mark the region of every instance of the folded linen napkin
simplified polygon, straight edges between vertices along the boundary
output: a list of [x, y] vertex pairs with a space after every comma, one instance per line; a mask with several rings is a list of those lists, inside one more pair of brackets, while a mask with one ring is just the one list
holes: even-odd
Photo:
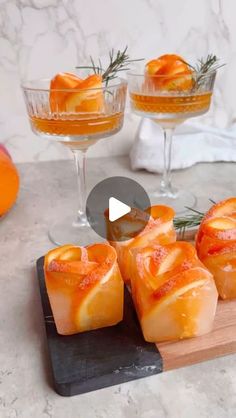
[[[179, 126], [174, 133], [172, 151], [172, 161], [171, 165], [172, 169], [181, 169], [189, 167], [199, 162], [231, 161], [236, 161], [236, 124], [231, 125], [229, 128], [220, 129], [209, 126], [190, 120]], [[133, 170], [141, 169], [145, 169], [151, 172], [163, 173], [163, 133], [159, 125], [150, 119], [143, 119], [140, 124], [136, 134], [135, 141], [130, 153], [131, 166]]]

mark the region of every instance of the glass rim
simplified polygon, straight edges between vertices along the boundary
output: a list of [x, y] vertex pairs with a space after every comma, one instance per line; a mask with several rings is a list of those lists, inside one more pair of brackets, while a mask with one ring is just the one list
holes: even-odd
[[78, 89], [71, 88], [61, 89], [41, 88], [37, 87], [31, 87], [26, 84], [43, 82], [45, 81], [49, 82], [52, 80], [49, 78], [42, 78], [23, 81], [20, 83], [20, 87], [21, 87], [23, 91], [32, 91], [37, 92], [35, 91], [48, 92], [72, 92], [74, 93], [83, 91], [104, 91], [115, 88], [123, 86], [127, 86], [127, 80], [123, 78], [119, 77], [117, 77], [115, 82], [112, 84], [100, 87], [97, 87]]
[[144, 77], [161, 79], [174, 78], [188, 78], [194, 76], [201, 76], [202, 78], [206, 78], [216, 74], [217, 70], [211, 70], [206, 73], [202, 72], [198, 72], [194, 71], [188, 74], [173, 74], [165, 75], [153, 74], [149, 74], [146, 72], [142, 73], [138, 73], [134, 71], [128, 71], [127, 74], [128, 77]]

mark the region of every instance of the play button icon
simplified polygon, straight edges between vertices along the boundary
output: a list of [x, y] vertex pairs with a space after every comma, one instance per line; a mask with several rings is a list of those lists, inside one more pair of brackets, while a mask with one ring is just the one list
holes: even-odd
[[149, 212], [144, 212], [150, 205], [150, 200], [144, 188], [136, 181], [127, 177], [115, 176], [106, 179], [98, 183], [92, 190], [87, 198], [86, 207], [86, 212], [87, 218], [92, 229], [101, 237], [105, 239], [111, 240], [111, 236], [110, 233], [111, 229], [117, 233], [115, 241], [123, 241], [129, 239], [134, 236], [139, 234], [145, 227], [149, 219]]
[[109, 198], [109, 221], [112, 222], [116, 221], [117, 220], [127, 214], [131, 212], [131, 207], [127, 205], [119, 200], [113, 197]]

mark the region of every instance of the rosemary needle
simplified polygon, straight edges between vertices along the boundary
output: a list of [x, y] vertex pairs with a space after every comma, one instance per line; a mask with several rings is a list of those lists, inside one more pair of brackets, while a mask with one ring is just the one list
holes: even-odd
[[109, 53], [109, 63], [106, 69], [104, 69], [102, 63], [100, 59], [98, 60], [98, 64], [95, 63], [94, 59], [90, 56], [91, 65], [87, 66], [77, 66], [76, 69], [86, 69], [93, 70], [94, 73], [102, 75], [102, 78], [106, 85], [110, 82], [109, 81], [117, 77], [117, 73], [124, 71], [128, 71], [131, 63], [144, 60], [142, 59], [130, 59], [130, 58], [127, 52], [129, 46], [126, 46], [123, 51], [119, 50], [115, 53], [113, 48]]
[[[181, 238], [183, 238], [186, 230], [186, 228], [193, 228], [200, 225], [205, 215], [205, 213], [193, 208], [187, 207], [186, 208], [192, 213], [188, 213], [186, 216], [180, 217], [175, 218], [173, 222], [174, 222], [174, 227], [179, 231]], [[210, 198], [209, 200], [214, 206], [216, 203], [214, 200]]]
[[[183, 239], [185, 234], [186, 228], [193, 228], [199, 226], [205, 215], [205, 213], [193, 208], [187, 207], [186, 208], [192, 213], [188, 213], [186, 216], [180, 217], [178, 217], [174, 219], [174, 226], [179, 232], [182, 239]], [[209, 199], [211, 203], [215, 204], [216, 203], [213, 199]]]
[[202, 58], [198, 60], [197, 64], [194, 66], [190, 66], [192, 65], [188, 64], [190, 68], [194, 70], [196, 74], [196, 78], [194, 81], [194, 85], [193, 89], [195, 90], [199, 88], [204, 82], [204, 80], [208, 74], [224, 66], [226, 64], [220, 64], [218, 59], [216, 55], [210, 54], [208, 54], [205, 60]]

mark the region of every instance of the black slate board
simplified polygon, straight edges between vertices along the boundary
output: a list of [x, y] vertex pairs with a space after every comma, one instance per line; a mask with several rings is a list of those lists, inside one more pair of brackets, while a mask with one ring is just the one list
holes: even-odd
[[162, 362], [162, 358], [155, 345], [144, 341], [136, 315], [131, 297], [127, 289], [125, 291], [124, 320], [117, 325], [92, 331], [82, 333], [71, 336], [60, 336], [57, 332], [53, 319], [45, 284], [43, 267], [44, 257], [41, 257], [37, 262], [37, 270], [40, 288], [46, 330], [52, 366], [53, 376], [55, 389], [57, 393], [63, 396], [71, 396], [110, 386], [156, 374], [161, 372], [163, 367]]

